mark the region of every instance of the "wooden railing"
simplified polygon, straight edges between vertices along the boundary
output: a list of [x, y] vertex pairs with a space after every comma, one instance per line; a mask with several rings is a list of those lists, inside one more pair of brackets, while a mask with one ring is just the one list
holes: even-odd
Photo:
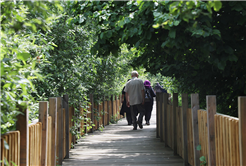
[[[17, 131], [12, 131], [1, 136], [1, 154], [0, 156], [3, 161], [0, 165], [4, 166], [7, 162], [11, 166], [15, 164], [19, 166], [30, 165], [30, 166], [37, 165], [46, 165], [50, 166], [61, 165], [64, 158], [69, 158], [69, 150], [72, 144], [75, 145], [77, 140], [76, 140], [75, 136], [70, 133], [70, 128], [75, 124], [72, 120], [73, 116], [76, 116], [74, 112], [74, 107], [68, 107], [68, 96], [64, 95], [63, 97], [59, 97], [49, 98], [49, 102], [39, 102], [39, 118], [36, 122], [29, 124], [28, 111], [27, 109], [22, 109], [23, 114], [19, 115], [17, 119]], [[81, 125], [80, 127], [81, 135], [94, 131], [109, 124], [112, 117], [120, 118], [119, 111], [120, 113], [121, 100], [120, 102], [121, 96], [115, 97], [111, 97], [111, 100], [106, 100], [98, 104], [94, 104], [93, 95], [90, 95], [90, 102], [88, 110], [90, 113], [85, 114], [84, 109], [80, 108], [80, 115], [91, 119], [91, 123], [96, 125], [88, 131], [85, 124], [85, 120], [81, 121]]]
[[168, 103], [168, 93], [157, 93], [157, 132], [156, 136], [163, 142], [165, 146], [173, 149], [175, 155], [180, 155], [184, 160], [184, 165], [190, 165], [195, 166], [201, 164], [200, 157], [205, 158], [207, 165], [212, 166], [218, 165], [219, 166], [242, 166], [246, 165], [246, 142], [246, 97], [238, 97], [239, 108], [238, 110], [239, 118], [229, 116], [216, 113], [216, 96], [207, 96], [207, 110], [203, 110], [199, 109], [199, 94], [191, 94], [191, 104], [192, 108], [188, 108], [188, 94], [182, 94], [182, 107], [178, 106], [178, 93], [173, 93], [173, 103]]

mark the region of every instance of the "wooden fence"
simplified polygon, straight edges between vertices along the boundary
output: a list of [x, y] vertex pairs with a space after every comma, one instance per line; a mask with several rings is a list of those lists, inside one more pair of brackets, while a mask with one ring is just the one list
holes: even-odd
[[[207, 165], [212, 166], [218, 165], [219, 166], [245, 166], [246, 164], [246, 153], [246, 97], [238, 97], [238, 112], [239, 118], [232, 117], [227, 115], [216, 113], [216, 96], [206, 96], [207, 106], [207, 110], [201, 110], [199, 107], [199, 94], [191, 94], [191, 108], [188, 108], [188, 94], [182, 94], [182, 107], [178, 106], [178, 93], [173, 93], [173, 103], [168, 104], [168, 94], [164, 93], [157, 93], [157, 101], [156, 105], [157, 109], [157, 132], [156, 136], [167, 146], [173, 149], [175, 155], [181, 156], [184, 160], [184, 165], [189, 165], [196, 166], [201, 164], [200, 157], [205, 158]], [[200, 147], [200, 150], [196, 149]]]
[[[4, 160], [1, 164], [3, 166], [7, 163], [11, 166], [15, 164], [19, 166], [35, 165], [50, 166], [61, 165], [64, 158], [69, 158], [69, 149], [71, 149], [72, 145], [76, 144], [76, 137], [70, 133], [70, 128], [74, 126], [74, 122], [72, 120], [73, 116], [77, 116], [74, 111], [74, 107], [68, 105], [68, 96], [64, 95], [63, 97], [59, 97], [49, 98], [49, 102], [39, 102], [39, 118], [36, 122], [29, 124], [28, 110], [26, 108], [22, 108], [23, 114], [17, 117], [17, 131], [11, 131], [1, 136], [1, 151], [0, 160]], [[111, 97], [111, 100], [105, 100], [98, 104], [94, 104], [93, 95], [90, 95], [90, 103], [88, 110], [91, 113], [84, 113], [84, 109], [80, 108], [80, 115], [84, 116], [84, 118], [90, 118], [91, 120], [90, 124], [96, 124], [93, 128], [87, 131], [86, 122], [82, 119], [80, 128], [78, 128], [82, 135], [86, 132], [88, 133], [110, 124], [110, 119], [113, 117], [120, 119], [120, 115], [119, 115], [121, 103], [121, 96]]]

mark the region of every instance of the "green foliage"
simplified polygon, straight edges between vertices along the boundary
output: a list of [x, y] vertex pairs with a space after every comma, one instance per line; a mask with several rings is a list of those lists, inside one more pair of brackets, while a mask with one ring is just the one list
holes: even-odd
[[120, 113], [118, 113], [115, 115], [111, 116], [110, 120], [110, 124], [117, 124], [117, 122], [121, 119], [118, 119], [118, 115]]
[[[50, 3], [30, 2], [24, 2], [20, 1], [16, 2], [6, 1], [7, 2], [1, 2], [1, 51], [0, 59], [1, 63], [1, 132], [2, 133], [15, 129], [16, 116], [21, 113], [20, 106], [29, 106], [35, 103], [32, 93], [37, 92], [33, 83], [33, 79], [43, 79], [36, 67], [37, 57], [43, 56], [44, 50], [53, 49], [49, 43], [37, 42], [42, 39], [45, 38], [39, 29], [47, 30], [47, 26], [49, 17], [46, 13], [47, 5]], [[46, 14], [38, 20], [34, 16], [41, 14]], [[37, 9], [36, 13], [30, 9]]]
[[113, 55], [117, 57], [123, 43], [129, 48], [135, 47], [137, 49], [134, 58], [131, 62], [133, 68], [142, 67], [152, 74], [160, 73], [168, 78], [170, 77], [175, 85], [173, 90], [178, 89], [180, 93], [199, 93], [200, 97], [200, 107], [205, 109], [206, 103], [206, 95], [217, 95], [218, 111], [235, 116], [237, 115], [237, 104], [236, 100], [237, 96], [246, 95], [246, 79], [245, 74], [246, 69], [244, 63], [246, 60], [242, 53], [246, 53], [245, 42], [246, 3], [237, 1], [158, 1], [112, 1], [108, 2], [90, 1], [80, 1], [73, 4], [74, 12], [74, 17], [73, 22], [79, 25], [85, 24], [90, 20], [100, 27], [96, 34], [98, 38], [91, 50], [92, 53], [97, 53], [98, 56], [104, 56]]
[[[202, 163], [199, 164], [205, 166], [207, 165], [207, 162], [205, 156], [202, 156], [199, 158]], [[195, 148], [199, 151], [201, 150], [201, 145], [199, 145]]]

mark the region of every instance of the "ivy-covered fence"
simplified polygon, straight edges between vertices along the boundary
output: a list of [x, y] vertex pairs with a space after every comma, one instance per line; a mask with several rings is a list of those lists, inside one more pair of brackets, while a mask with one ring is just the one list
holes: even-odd
[[121, 96], [112, 96], [105, 98], [103, 102], [94, 103], [93, 95], [91, 93], [89, 104], [84, 108], [80, 107], [78, 110], [73, 106], [69, 106], [68, 94], [61, 97], [55, 97], [49, 98], [49, 101], [39, 102], [39, 119], [35, 120], [30, 124], [28, 123], [29, 117], [28, 109], [23, 107], [21, 108], [22, 114], [18, 116], [17, 125], [17, 131], [11, 131], [1, 136], [1, 154], [0, 156], [2, 161], [1, 165], [44, 165], [61, 165], [64, 158], [69, 158], [69, 149], [73, 148], [79, 138], [78, 135], [82, 136], [88, 133], [92, 133], [96, 130], [102, 130], [104, 126], [108, 125], [108, 124], [117, 122], [120, 118], [119, 114], [121, 105]]
[[206, 110], [199, 109], [199, 94], [190, 94], [191, 103], [188, 103], [189, 99], [187, 94], [182, 94], [182, 106], [178, 106], [178, 93], [173, 93], [173, 103], [168, 103], [168, 93], [157, 93], [157, 131], [156, 136], [163, 142], [165, 147], [170, 147], [174, 150], [174, 155], [180, 155], [184, 160], [184, 165], [190, 165], [194, 166], [199, 165], [218, 165], [222, 166], [233, 165], [245, 165], [246, 151], [246, 97], [238, 97], [238, 118], [222, 114], [216, 112], [216, 96], [212, 96], [210, 95], [206, 96]]

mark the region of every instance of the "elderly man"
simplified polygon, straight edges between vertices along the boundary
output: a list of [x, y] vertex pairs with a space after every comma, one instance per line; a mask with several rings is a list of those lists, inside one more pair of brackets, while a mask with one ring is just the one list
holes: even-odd
[[[138, 72], [136, 71], [132, 71], [131, 75], [132, 79], [126, 83], [125, 90], [123, 91], [125, 91], [127, 106], [130, 107], [131, 111], [132, 120], [133, 126], [134, 127], [133, 130], [137, 130], [137, 124], [138, 124], [140, 129], [144, 128], [143, 127], [142, 123], [145, 110], [144, 107], [145, 92], [145, 88], [142, 80], [138, 78]], [[137, 119], [138, 112], [140, 114]]]

